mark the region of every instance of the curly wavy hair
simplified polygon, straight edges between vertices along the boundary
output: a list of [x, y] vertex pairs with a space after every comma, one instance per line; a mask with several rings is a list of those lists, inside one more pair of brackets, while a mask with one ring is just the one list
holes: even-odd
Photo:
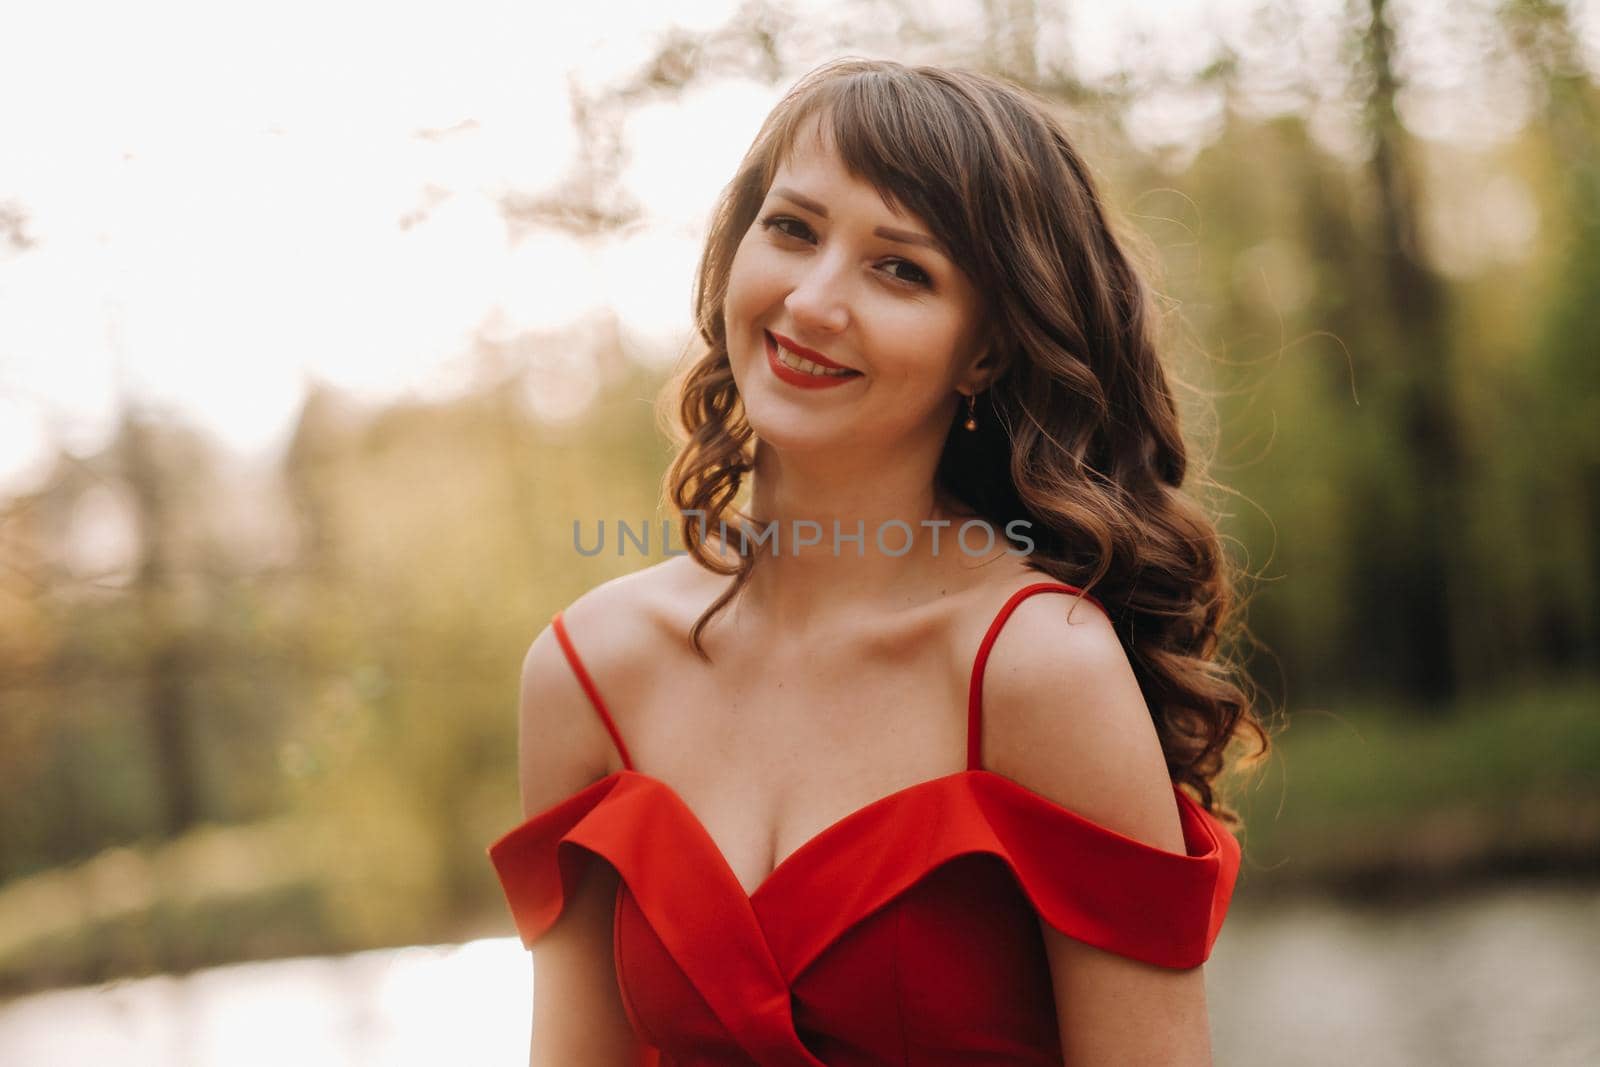
[[1236, 578], [1213, 520], [1181, 489], [1189, 466], [1178, 410], [1157, 350], [1154, 296], [1115, 236], [1090, 171], [1047, 106], [1016, 85], [972, 71], [846, 58], [802, 77], [770, 113], [717, 204], [696, 278], [694, 306], [700, 351], [662, 392], [660, 413], [679, 449], [664, 479], [664, 493], [678, 512], [685, 546], [703, 567], [736, 579], [694, 624], [689, 640], [703, 659], [702, 629], [746, 584], [760, 554], [739, 553], [735, 561], [707, 546], [708, 530], [749, 521], [735, 506], [754, 461], [754, 441], [731, 370], [723, 316], [731, 265], [783, 159], [813, 116], [824, 122], [848, 171], [921, 220], [943, 240], [981, 295], [999, 370], [980, 400], [976, 433], [956, 429], [967, 413], [959, 406], [936, 473], [936, 491], [1000, 527], [1025, 519], [1035, 543], [1030, 568], [1097, 594], [1116, 626], [1156, 725], [1172, 780], [1190, 788], [1207, 809], [1237, 822], [1212, 789], [1232, 739], [1253, 730], [1260, 759], [1271, 743], [1253, 708], [1253, 685], [1232, 651], [1245, 631], [1237, 616]]

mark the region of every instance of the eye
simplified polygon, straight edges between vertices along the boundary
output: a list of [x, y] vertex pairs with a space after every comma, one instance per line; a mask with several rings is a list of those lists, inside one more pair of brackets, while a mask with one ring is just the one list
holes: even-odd
[[[932, 288], [932, 278], [925, 270], [909, 260], [898, 258], [892, 258], [883, 262], [887, 274], [898, 284], [915, 288]], [[768, 232], [775, 231], [785, 237], [810, 243], [815, 240], [815, 235], [805, 222], [792, 216], [780, 214], [772, 214], [760, 219], [759, 225]]]
[[926, 287], [931, 285], [932, 280], [928, 273], [914, 263], [904, 259], [893, 259], [886, 261], [886, 268], [903, 268], [907, 273], [890, 275], [897, 280], [906, 283], [921, 287]]
[[804, 222], [791, 216], [773, 214], [763, 218], [759, 224], [768, 231], [776, 230], [785, 236], [806, 241], [810, 236], [811, 232]]

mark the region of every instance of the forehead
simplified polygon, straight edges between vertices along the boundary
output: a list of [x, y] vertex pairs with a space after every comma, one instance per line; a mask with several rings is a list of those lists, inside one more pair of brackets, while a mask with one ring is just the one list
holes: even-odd
[[795, 133], [792, 143], [778, 154], [777, 163], [768, 192], [774, 187], [785, 186], [816, 196], [825, 196], [829, 205], [838, 198], [841, 207], [868, 210], [883, 209], [898, 220], [918, 220], [915, 214], [906, 210], [889, 189], [876, 187], [864, 178], [851, 172], [839, 151], [831, 124], [824, 113], [817, 113], [807, 118]]

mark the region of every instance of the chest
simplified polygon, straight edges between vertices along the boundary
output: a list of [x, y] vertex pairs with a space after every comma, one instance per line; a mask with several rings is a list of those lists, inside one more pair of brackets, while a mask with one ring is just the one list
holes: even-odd
[[843, 641], [784, 651], [749, 650], [708, 668], [697, 660], [664, 672], [629, 714], [630, 745], [636, 767], [669, 784], [693, 813], [748, 895], [801, 847], [850, 814], [895, 791], [965, 768], [966, 694], [941, 645], [927, 642], [886, 651]]

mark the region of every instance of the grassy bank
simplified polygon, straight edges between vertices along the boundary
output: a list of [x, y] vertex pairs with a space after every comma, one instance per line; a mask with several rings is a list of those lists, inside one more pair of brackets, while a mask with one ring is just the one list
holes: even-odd
[[1235, 784], [1234, 803], [1244, 818], [1245, 863], [1240, 893], [1271, 893], [1318, 887], [1365, 894], [1427, 890], [1509, 874], [1600, 876], [1600, 683], [1578, 681], [1467, 700], [1450, 715], [1430, 720], [1381, 702], [1334, 709], [1291, 709], [1290, 726], [1277, 737], [1277, 751], [1249, 782]]

